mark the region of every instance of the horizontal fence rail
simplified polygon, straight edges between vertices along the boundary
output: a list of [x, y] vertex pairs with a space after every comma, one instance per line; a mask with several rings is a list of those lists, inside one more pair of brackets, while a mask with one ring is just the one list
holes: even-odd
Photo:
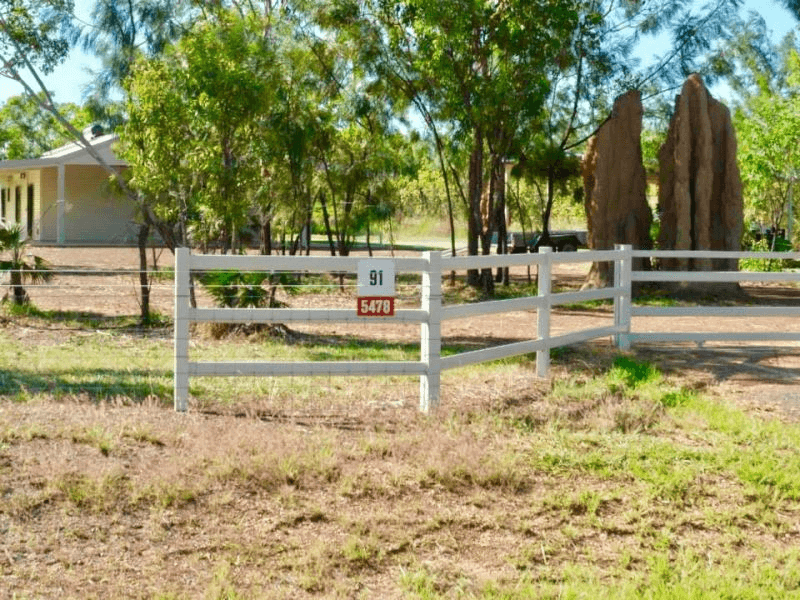
[[[356, 309], [298, 308], [192, 308], [189, 304], [191, 273], [217, 270], [349, 274], [356, 273], [363, 258], [351, 257], [195, 255], [185, 248], [177, 249], [175, 265], [175, 313], [174, 398], [176, 411], [186, 411], [190, 377], [209, 376], [418, 376], [420, 380], [420, 410], [427, 412], [435, 408], [439, 401], [442, 372], [451, 369], [536, 352], [536, 374], [543, 378], [549, 374], [550, 349], [612, 336], [622, 350], [637, 341], [693, 342], [770, 340], [800, 341], [800, 332], [638, 332], [631, 330], [633, 317], [701, 317], [705, 318], [779, 316], [800, 316], [800, 307], [756, 306], [739, 307], [695, 306], [657, 307], [633, 305], [632, 282], [696, 283], [800, 281], [800, 272], [766, 273], [731, 271], [633, 271], [634, 259], [800, 259], [800, 253], [768, 253], [704, 251], [642, 251], [619, 245], [613, 250], [553, 254], [547, 247], [534, 254], [471, 256], [451, 256], [446, 252], [425, 252], [421, 258], [391, 258], [396, 273], [421, 273], [421, 307], [396, 309], [391, 321], [420, 325], [420, 357], [418, 361], [334, 361], [320, 362], [218, 361], [202, 362], [189, 360], [190, 323], [197, 322], [256, 323], [327, 322], [350, 323], [374, 321], [358, 315]], [[455, 271], [498, 268], [513, 266], [537, 266], [537, 296], [446, 306], [442, 303], [442, 275]], [[536, 334], [534, 338], [442, 357], [441, 324], [449, 320], [504, 313], [512, 311], [536, 311]], [[599, 300], [613, 300], [614, 324], [553, 336], [550, 331], [550, 318], [553, 307]], [[614, 284], [605, 288], [563, 292], [552, 292], [552, 267], [554, 263], [613, 262]]]
[[[779, 282], [794, 283], [800, 281], [800, 272], [791, 271], [771, 272], [725, 271], [631, 271], [630, 279], [637, 282], [709, 284], [751, 282], [764, 283]], [[625, 350], [635, 341], [656, 342], [693, 342], [701, 345], [706, 342], [715, 341], [746, 342], [763, 341], [800, 342], [800, 331], [727, 331], [659, 332], [637, 332], [629, 330], [619, 338], [619, 346]], [[800, 302], [797, 307], [777, 306], [687, 306], [659, 307], [635, 306], [631, 308], [631, 317], [700, 317], [705, 319], [777, 317], [800, 317]], [[694, 251], [656, 251], [632, 250], [628, 245], [620, 249], [634, 258], [661, 259], [690, 259], [694, 261], [708, 259], [800, 260], [799, 252]]]

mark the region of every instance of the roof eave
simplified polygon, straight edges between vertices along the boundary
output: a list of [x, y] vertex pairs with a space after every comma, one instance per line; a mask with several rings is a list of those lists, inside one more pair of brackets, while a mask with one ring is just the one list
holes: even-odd
[[[0, 161], [0, 171], [54, 167], [61, 165], [82, 165], [86, 166], [99, 164], [91, 156], [85, 147], [75, 142], [70, 143], [46, 153], [41, 157], [33, 159], [27, 159]], [[98, 139], [96, 143], [92, 143], [92, 147], [100, 154], [107, 152], [113, 154], [109, 146], [120, 139], [115, 135], [108, 135]], [[124, 167], [128, 166], [126, 161], [115, 157], [106, 157], [106, 163], [111, 167]]]

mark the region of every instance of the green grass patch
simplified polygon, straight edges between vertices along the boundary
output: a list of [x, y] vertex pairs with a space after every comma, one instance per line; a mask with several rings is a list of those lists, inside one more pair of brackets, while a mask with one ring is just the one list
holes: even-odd
[[[732, 555], [714, 556], [683, 548], [674, 553], [658, 552], [645, 557], [638, 565], [627, 565], [609, 577], [577, 563], [566, 566], [556, 582], [534, 581], [524, 575], [518, 583], [506, 586], [486, 585], [479, 595], [484, 598], [601, 599], [637, 600], [644, 598], [655, 600], [703, 599], [716, 600], [731, 599], [800, 598], [800, 563], [795, 549], [782, 552], [774, 560], [752, 561]], [[443, 598], [432, 590], [433, 594], [419, 597]]]
[[443, 285], [443, 304], [460, 304], [499, 300], [522, 298], [538, 295], [538, 288], [535, 282], [529, 283], [521, 283], [513, 282], [508, 285], [495, 284], [494, 292], [491, 296], [487, 296], [481, 289], [470, 286], [462, 281], [459, 281], [454, 285], [447, 284]]
[[0, 381], [0, 395], [14, 399], [29, 401], [40, 395], [56, 397], [84, 397], [99, 401], [122, 398], [137, 401], [150, 397], [166, 400], [172, 396], [172, 346], [168, 341], [137, 338], [121, 335], [93, 336], [62, 334], [56, 343], [25, 345], [0, 333]]
[[[634, 361], [627, 357], [619, 357], [605, 374], [580, 382], [561, 381], [554, 384], [552, 400], [563, 403], [585, 402], [606, 397], [616, 412], [609, 431], [581, 428], [560, 431], [561, 442], [546, 450], [540, 458], [542, 468], [559, 472], [577, 470], [594, 473], [605, 478], [633, 478], [646, 484], [652, 497], [671, 502], [685, 502], [703, 475], [717, 475], [737, 479], [755, 497], [767, 502], [800, 500], [800, 454], [795, 451], [800, 444], [800, 426], [756, 419], [736, 408], [703, 396], [667, 381], [652, 364]], [[698, 444], [692, 447], [670, 438], [653, 435], [667, 427], [693, 432]], [[624, 417], [639, 426], [620, 426]]]
[[170, 283], [174, 282], [175, 274], [175, 268], [170, 266], [168, 267], [160, 267], [152, 269], [148, 272], [151, 282], [166, 283]]
[[152, 328], [162, 328], [170, 325], [172, 321], [171, 317], [153, 310], [150, 314], [150, 320], [143, 324], [138, 316], [128, 315], [113, 316], [87, 311], [69, 311], [41, 309], [31, 302], [21, 305], [6, 302], [0, 304], [0, 314], [12, 320], [24, 318], [32, 319], [39, 322], [54, 324], [73, 329], [98, 330], [117, 330], [122, 331], [131, 329]]

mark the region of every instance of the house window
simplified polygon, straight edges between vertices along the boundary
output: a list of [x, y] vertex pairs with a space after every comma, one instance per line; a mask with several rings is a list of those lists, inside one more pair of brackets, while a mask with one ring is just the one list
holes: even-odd
[[34, 185], [30, 184], [27, 188], [26, 224], [27, 230], [27, 234], [29, 238], [33, 237], [34, 204]]
[[16, 186], [15, 191], [15, 222], [20, 225], [21, 222], [21, 186]]

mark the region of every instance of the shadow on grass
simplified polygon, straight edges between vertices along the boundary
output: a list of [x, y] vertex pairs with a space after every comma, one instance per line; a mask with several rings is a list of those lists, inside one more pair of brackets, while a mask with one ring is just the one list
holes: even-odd
[[172, 372], [165, 370], [149, 370], [101, 369], [71, 369], [63, 372], [47, 371], [35, 373], [5, 369], [0, 369], [0, 397], [6, 396], [20, 399], [24, 399], [34, 394], [48, 394], [56, 397], [71, 396], [82, 396], [98, 402], [121, 398], [136, 402], [156, 398], [166, 403], [172, 402], [173, 387], [172, 382]]
[[92, 311], [58, 310], [43, 310], [30, 303], [20, 306], [6, 304], [0, 313], [0, 321], [13, 321], [27, 318], [44, 321], [73, 329], [84, 330], [99, 330], [123, 333], [130, 335], [145, 337], [168, 337], [172, 331], [170, 318], [153, 311], [149, 323], [143, 324], [140, 317], [136, 315], [109, 315]]
[[309, 361], [353, 360], [354, 359], [379, 361], [384, 360], [419, 360], [420, 342], [396, 342], [348, 336], [343, 337], [327, 336], [306, 336], [302, 344], [306, 353]]
[[[406, 342], [374, 339], [354, 336], [319, 335], [303, 333], [301, 338], [294, 338], [293, 343], [302, 346], [309, 361], [357, 360], [374, 361], [390, 360], [417, 361], [420, 355], [420, 340]], [[484, 336], [465, 336], [450, 336], [442, 339], [441, 356], [450, 356], [466, 352], [526, 341], [519, 338]], [[527, 361], [526, 354], [518, 358], [522, 363]]]

